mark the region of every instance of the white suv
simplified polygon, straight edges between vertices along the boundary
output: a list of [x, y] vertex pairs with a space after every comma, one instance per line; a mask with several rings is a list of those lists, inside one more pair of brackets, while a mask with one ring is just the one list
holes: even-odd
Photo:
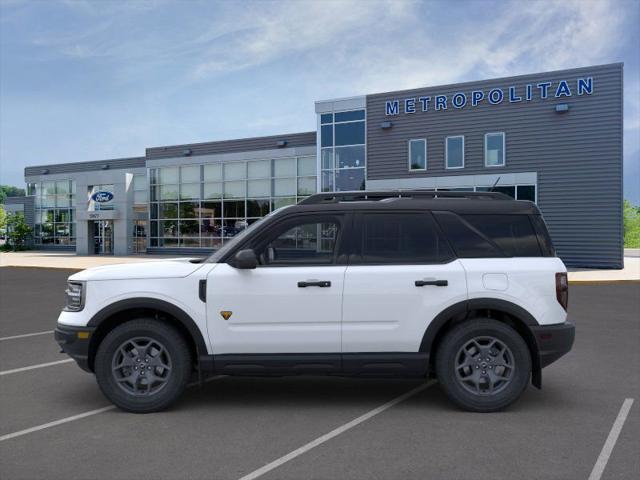
[[345, 192], [313, 195], [296, 205], [279, 209], [250, 226], [206, 259], [187, 259], [98, 267], [72, 275], [68, 281], [67, 304], [59, 318], [54, 338], [83, 369], [94, 373], [104, 394], [121, 409], [134, 412], [159, 411], [175, 401], [193, 376], [201, 380], [211, 374], [263, 376], [318, 375], [417, 377], [435, 376], [450, 399], [463, 408], [483, 412], [499, 410], [517, 400], [530, 382], [541, 387], [541, 369], [571, 350], [575, 327], [567, 321], [568, 284], [565, 265], [556, 257], [537, 205], [494, 193], [397, 191], [389, 192]]

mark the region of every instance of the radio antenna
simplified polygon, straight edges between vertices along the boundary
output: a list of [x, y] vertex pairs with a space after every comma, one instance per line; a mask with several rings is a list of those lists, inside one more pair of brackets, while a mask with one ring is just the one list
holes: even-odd
[[500, 178], [499, 176], [493, 185], [489, 190], [489, 192], [493, 192], [495, 188], [500, 180], [501, 176]]

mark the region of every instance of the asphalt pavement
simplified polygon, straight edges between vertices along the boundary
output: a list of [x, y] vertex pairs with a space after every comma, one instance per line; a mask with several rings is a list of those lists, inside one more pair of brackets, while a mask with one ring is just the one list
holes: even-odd
[[[576, 344], [569, 354], [543, 371], [543, 390], [530, 387], [515, 405], [501, 413], [479, 414], [460, 411], [448, 401], [435, 382], [416, 379], [359, 379], [320, 377], [250, 378], [216, 377], [202, 386], [191, 387], [174, 407], [166, 412], [144, 415], [127, 414], [112, 407], [101, 394], [92, 375], [82, 372], [73, 362], [55, 363], [68, 359], [59, 352], [51, 333], [63, 301], [65, 281], [71, 270], [2, 267], [0, 271], [0, 477], [4, 479], [132, 479], [364, 479], [588, 479], [604, 452], [609, 454], [600, 478], [607, 480], [640, 478], [640, 284], [570, 286], [570, 316], [577, 325]], [[618, 420], [625, 398], [635, 400], [621, 425]], [[612, 447], [609, 439], [619, 425], [620, 429]]]

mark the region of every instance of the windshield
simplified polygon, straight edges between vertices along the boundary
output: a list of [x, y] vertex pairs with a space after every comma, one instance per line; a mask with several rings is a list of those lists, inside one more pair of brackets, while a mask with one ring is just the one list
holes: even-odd
[[246, 238], [248, 234], [252, 232], [255, 228], [264, 223], [265, 220], [286, 208], [290, 207], [290, 205], [281, 207], [273, 211], [264, 217], [261, 218], [249, 226], [240, 233], [231, 239], [225, 242], [222, 247], [214, 252], [208, 257], [206, 258], [205, 262], [210, 263], [216, 263], [230, 251], [233, 249]]

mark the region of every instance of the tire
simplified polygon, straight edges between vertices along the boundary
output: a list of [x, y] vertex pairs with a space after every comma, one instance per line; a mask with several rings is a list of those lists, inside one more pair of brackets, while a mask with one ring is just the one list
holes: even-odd
[[531, 359], [528, 346], [518, 332], [508, 325], [492, 319], [481, 318], [469, 320], [457, 325], [447, 332], [436, 352], [436, 373], [438, 380], [448, 397], [462, 409], [475, 412], [492, 412], [502, 410], [517, 400], [527, 387], [531, 373]]
[[174, 327], [153, 319], [143, 318], [129, 321], [118, 326], [108, 333], [99, 345], [95, 359], [95, 372], [98, 384], [104, 395], [114, 404], [123, 410], [135, 413], [147, 413], [161, 411], [175, 402], [185, 388], [192, 370], [192, 361], [188, 346], [184, 338]]

